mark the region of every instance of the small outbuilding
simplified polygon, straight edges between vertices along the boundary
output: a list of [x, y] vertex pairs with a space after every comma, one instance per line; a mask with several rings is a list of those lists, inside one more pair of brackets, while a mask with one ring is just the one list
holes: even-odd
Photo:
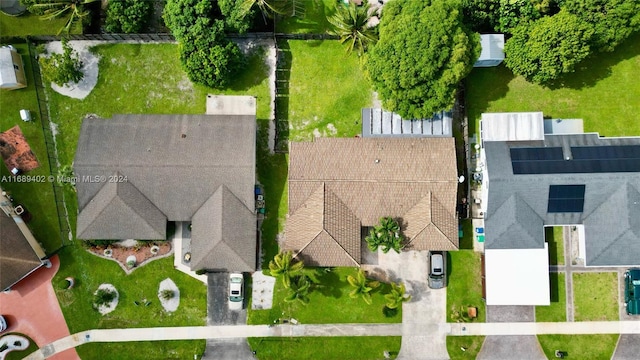
[[0, 47], [0, 89], [14, 90], [15, 89], [25, 88], [27, 85], [22, 57], [16, 50], [16, 49], [10, 46]]
[[498, 66], [505, 59], [504, 48], [504, 34], [481, 34], [481, 46], [482, 48], [480, 56], [474, 64], [474, 67], [491, 67]]

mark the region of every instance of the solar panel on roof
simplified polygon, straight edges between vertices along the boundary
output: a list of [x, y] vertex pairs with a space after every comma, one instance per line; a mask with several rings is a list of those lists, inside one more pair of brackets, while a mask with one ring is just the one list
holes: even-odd
[[571, 147], [572, 159], [564, 160], [562, 148], [558, 147], [536, 148], [510, 148], [513, 174], [549, 174], [572, 173], [605, 173], [628, 172], [640, 172], [640, 145], [626, 145], [624, 146], [597, 146]]
[[560, 213], [571, 212], [569, 213], [583, 212], [584, 206], [585, 185], [550, 185], [549, 191], [548, 208], [548, 213]]

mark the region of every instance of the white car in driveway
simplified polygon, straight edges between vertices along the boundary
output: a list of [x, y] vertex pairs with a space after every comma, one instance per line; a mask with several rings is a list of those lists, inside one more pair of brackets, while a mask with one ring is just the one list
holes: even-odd
[[229, 276], [229, 310], [242, 310], [243, 306], [244, 294], [244, 289], [243, 285], [244, 281], [243, 275], [240, 273], [231, 273]]

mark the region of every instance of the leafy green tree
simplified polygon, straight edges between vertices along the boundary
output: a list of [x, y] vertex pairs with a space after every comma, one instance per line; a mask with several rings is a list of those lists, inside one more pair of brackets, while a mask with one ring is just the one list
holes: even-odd
[[269, 268], [272, 275], [276, 277], [282, 277], [283, 284], [285, 288], [290, 288], [291, 284], [291, 279], [296, 275], [300, 273], [304, 267], [304, 265], [302, 261], [293, 262], [293, 257], [291, 251], [282, 251], [275, 256], [273, 260], [269, 264]]
[[286, 15], [290, 13], [291, 9], [290, 5], [288, 0], [242, 0], [242, 12], [247, 15], [252, 9], [257, 8], [262, 14], [266, 21], [266, 17], [272, 18], [276, 15]]
[[62, 39], [62, 53], [54, 53], [47, 57], [42, 56], [39, 58], [39, 62], [44, 78], [60, 86], [70, 83], [77, 83], [83, 79], [84, 75], [81, 70], [83, 64], [80, 60], [77, 54], [69, 44], [67, 39]]
[[224, 19], [226, 29], [231, 32], [242, 33], [246, 33], [250, 28], [253, 22], [255, 15], [255, 9], [251, 8], [246, 13], [243, 6], [244, 0], [218, 0], [218, 5]]
[[191, 27], [197, 27], [204, 28], [212, 25], [212, 20], [214, 17], [214, 12], [213, 1], [209, 0], [167, 0], [163, 13], [163, 17], [165, 24], [171, 31], [174, 36], [179, 40], [185, 36]]
[[573, 72], [577, 64], [589, 55], [591, 51], [589, 44], [594, 33], [592, 26], [582, 21], [576, 16], [565, 11], [561, 11], [556, 15], [542, 18], [529, 24], [522, 24], [514, 29], [513, 36], [505, 43], [505, 64], [516, 74], [524, 76], [527, 80], [540, 84], [547, 83], [557, 79], [563, 74]]
[[284, 302], [291, 302], [298, 301], [306, 306], [309, 302], [309, 298], [308, 295], [310, 291], [310, 286], [311, 284], [307, 276], [302, 275], [296, 277], [291, 283], [289, 289], [289, 295], [284, 298]]
[[640, 30], [640, 1], [636, 0], [563, 0], [561, 4], [561, 8], [566, 11], [577, 16], [581, 21], [589, 23], [594, 27], [593, 48], [597, 51], [612, 51], [614, 48], [625, 40], [633, 33]]
[[376, 90], [382, 98], [385, 109], [397, 112], [404, 118], [410, 119], [431, 117], [435, 112], [450, 108], [453, 104], [458, 83], [469, 73], [480, 52], [479, 35], [470, 33], [462, 24], [461, 5], [457, 2], [442, 0], [423, 1], [393, 1], [386, 3], [379, 28], [380, 40], [368, 52], [365, 68]]
[[406, 294], [406, 289], [404, 283], [391, 283], [392, 288], [389, 294], [384, 295], [387, 302], [386, 307], [390, 309], [397, 309], [403, 302], [407, 302], [411, 300], [411, 295]]
[[59, 34], [63, 32], [68, 33], [74, 24], [80, 21], [84, 22], [89, 20], [90, 11], [85, 8], [86, 5], [100, 0], [27, 0], [23, 3], [31, 13], [41, 14], [40, 20], [48, 20], [67, 16], [67, 21], [63, 27], [56, 33]]
[[106, 32], [121, 33], [137, 33], [144, 29], [151, 14], [152, 10], [152, 2], [145, 0], [109, 0], [106, 13], [105, 28]]
[[245, 59], [237, 45], [226, 38], [224, 32], [224, 23], [220, 20], [215, 20], [211, 26], [193, 26], [181, 37], [180, 44], [180, 59], [183, 67], [189, 79], [196, 83], [202, 84], [214, 88], [222, 88], [228, 85], [232, 77], [243, 67]]
[[390, 217], [382, 217], [378, 225], [371, 229], [369, 234], [365, 239], [369, 249], [373, 252], [377, 251], [379, 247], [382, 247], [382, 251], [385, 253], [392, 249], [399, 253], [403, 246], [404, 238], [400, 233], [400, 227], [397, 221]]
[[380, 283], [377, 281], [367, 279], [363, 270], [359, 269], [356, 276], [348, 275], [347, 280], [348, 282], [353, 288], [349, 295], [352, 298], [356, 298], [360, 297], [368, 304], [372, 304], [371, 294], [370, 294], [372, 290], [380, 286]]
[[462, 6], [464, 21], [473, 31], [482, 32], [494, 32], [498, 21], [500, 4], [500, 0], [462, 0]]
[[498, 21], [496, 29], [501, 32], [506, 32], [510, 33], [513, 28], [520, 24], [539, 19], [542, 15], [532, 0], [500, 0], [500, 5], [498, 9]]
[[337, 5], [335, 13], [327, 19], [333, 28], [329, 33], [339, 36], [341, 43], [347, 45], [347, 52], [350, 53], [356, 50], [360, 56], [366, 51], [369, 46], [374, 44], [377, 40], [377, 34], [375, 28], [369, 26], [368, 21], [374, 15], [371, 11], [369, 3], [365, 2], [361, 7], [349, 2], [348, 6]]

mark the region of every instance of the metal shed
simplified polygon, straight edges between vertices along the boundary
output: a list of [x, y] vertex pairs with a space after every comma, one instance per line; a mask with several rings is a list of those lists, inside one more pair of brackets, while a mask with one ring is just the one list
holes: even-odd
[[427, 137], [431, 136], [446, 137], [452, 136], [452, 115], [451, 111], [436, 112], [432, 118], [412, 120], [404, 119], [397, 113], [386, 111], [380, 108], [362, 108], [362, 137], [377, 137], [382, 136], [387, 137], [391, 136], [406, 137]]

